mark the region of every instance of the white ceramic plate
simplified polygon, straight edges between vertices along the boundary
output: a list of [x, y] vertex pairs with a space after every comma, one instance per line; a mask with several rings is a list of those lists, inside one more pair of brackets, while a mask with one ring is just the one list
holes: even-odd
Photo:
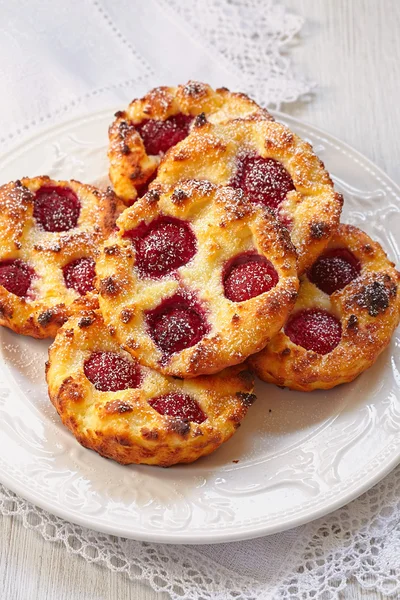
[[[214, 454], [191, 465], [165, 469], [142, 466], [123, 467], [81, 447], [62, 425], [48, 399], [43, 376], [48, 343], [18, 336], [5, 329], [0, 330], [0, 480], [17, 493], [41, 507], [68, 520], [101, 531], [147, 541], [177, 543], [227, 542], [270, 534], [310, 521], [343, 505], [377, 482], [400, 461], [400, 338], [395, 336], [389, 348], [381, 356], [375, 366], [352, 383], [327, 392], [296, 393], [259, 383], [256, 390], [258, 399], [237, 434]], [[400, 252], [396, 242], [400, 237], [400, 189], [364, 157], [331, 136], [286, 116], [277, 115], [303, 137], [309, 140], [335, 178], [338, 190], [345, 194], [344, 219], [359, 225], [384, 245], [392, 259], [399, 261]], [[72, 121], [50, 130], [3, 157], [0, 163], [1, 183], [27, 175], [48, 174], [55, 178], [73, 178], [87, 182], [105, 181], [107, 130], [112, 112], [108, 111]]]

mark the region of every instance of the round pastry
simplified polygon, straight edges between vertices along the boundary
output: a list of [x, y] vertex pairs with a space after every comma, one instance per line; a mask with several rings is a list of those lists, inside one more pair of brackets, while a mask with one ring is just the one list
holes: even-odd
[[142, 366], [120, 347], [97, 311], [84, 311], [79, 315], [75, 315], [60, 329], [49, 351], [49, 360], [46, 366], [46, 373], [50, 398], [65, 425], [82, 445], [123, 464], [140, 463], [164, 466], [191, 462], [214, 451], [233, 435], [255, 397], [252, 393], [253, 379], [244, 366], [236, 366], [216, 375], [185, 381], [166, 377], [151, 369]]
[[251, 354], [261, 349], [282, 326], [294, 304], [298, 287], [296, 255], [287, 233], [265, 207], [248, 203], [240, 192], [228, 187], [219, 188], [207, 182], [185, 182], [179, 189], [160, 196], [155, 192], [149, 192], [120, 216], [117, 222], [119, 230], [108, 239], [96, 266], [99, 283], [99, 302], [105, 321], [114, 328], [118, 341], [140, 362], [165, 374], [188, 378], [203, 374], [215, 373], [228, 366], [242, 362]]
[[301, 279], [299, 296], [294, 310], [285, 326], [273, 339], [265, 349], [250, 359], [251, 367], [262, 380], [282, 386], [302, 391], [317, 389], [328, 389], [342, 383], [349, 382], [372, 365], [388, 344], [400, 318], [400, 297], [398, 286], [400, 275], [389, 260], [379, 244], [373, 241], [363, 232], [353, 226], [341, 224], [327, 249]]
[[188, 179], [207, 180], [215, 184], [228, 185], [243, 191], [249, 202], [268, 206], [288, 229], [299, 256], [299, 273], [305, 272], [327, 245], [339, 222], [343, 198], [334, 191], [333, 184], [323, 164], [314, 153], [310, 144], [303, 141], [282, 124], [264, 119], [251, 120], [237, 119], [223, 124], [200, 123], [195, 127], [190, 136], [170, 150], [159, 166], [156, 178], [150, 187], [159, 191], [171, 189]]
[[238, 117], [272, 118], [266, 110], [261, 108], [244, 94], [231, 92], [225, 88], [214, 90], [209, 86], [200, 82], [190, 81], [185, 85], [174, 87], [159, 87], [152, 90], [142, 98], [133, 100], [125, 111], [117, 111], [115, 119], [109, 130], [110, 145], [108, 154], [110, 163], [109, 175], [115, 191], [128, 205], [133, 203], [138, 195], [143, 195], [147, 184], [155, 175], [160, 159], [167, 150], [186, 137], [195, 123], [209, 121], [216, 123]]
[[38, 177], [9, 183], [0, 187], [0, 324], [8, 327], [16, 332], [38, 338], [53, 337], [57, 330], [74, 310], [79, 310], [82, 305], [97, 306], [98, 302], [95, 290], [95, 261], [99, 245], [115, 226], [115, 221], [123, 206], [113, 193], [104, 194], [95, 188], [75, 181], [54, 181], [47, 177]]

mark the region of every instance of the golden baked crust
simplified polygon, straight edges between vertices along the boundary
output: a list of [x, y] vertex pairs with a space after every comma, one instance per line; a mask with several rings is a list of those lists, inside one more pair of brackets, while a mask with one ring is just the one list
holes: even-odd
[[220, 88], [214, 91], [209, 85], [190, 80], [187, 84], [176, 87], [158, 87], [147, 93], [143, 98], [133, 100], [125, 111], [118, 111], [112, 124], [109, 129], [109, 148], [108, 155], [110, 163], [109, 175], [115, 191], [128, 205], [133, 203], [137, 196], [137, 189], [146, 184], [154, 175], [160, 160], [160, 155], [149, 155], [135, 126], [149, 119], [163, 121], [178, 114], [189, 115], [195, 117], [201, 115], [200, 121], [206, 120], [216, 123], [239, 117], [263, 118], [272, 119], [271, 115], [244, 94], [231, 92], [225, 88]]
[[[113, 193], [104, 194], [92, 186], [82, 184], [76, 181], [55, 181], [43, 176], [9, 183], [0, 187], [0, 236], [1, 244], [0, 263], [12, 261], [22, 261], [34, 269], [35, 274], [27, 296], [20, 297], [0, 285], [0, 324], [9, 328], [18, 333], [38, 338], [53, 337], [69, 315], [84, 305], [94, 308], [98, 306], [97, 293], [93, 291], [81, 296], [74, 288], [67, 288], [64, 280], [62, 268], [69, 263], [83, 257], [95, 260], [99, 245], [115, 226], [115, 221], [123, 206]], [[76, 227], [62, 232], [46, 231], [39, 225], [34, 216], [35, 194], [39, 188], [66, 188], [74, 192], [80, 203], [80, 212]]]
[[328, 248], [345, 248], [351, 251], [360, 263], [361, 269], [359, 276], [342, 289], [335, 292], [330, 296], [322, 291], [304, 275], [301, 280], [299, 295], [293, 314], [300, 310], [315, 307], [329, 311], [341, 322], [342, 330], [341, 341], [332, 351], [324, 355], [306, 349], [293, 343], [282, 329], [265, 349], [250, 359], [251, 367], [259, 377], [265, 381], [301, 391], [309, 391], [315, 389], [328, 389], [340, 384], [351, 381], [373, 364], [381, 352], [386, 348], [395, 329], [399, 322], [400, 310], [400, 295], [398, 287], [400, 275], [389, 260], [380, 245], [372, 240], [362, 231], [352, 226], [341, 224], [331, 241]]
[[[285, 225], [289, 223], [291, 238], [298, 252], [300, 273], [304, 272], [314, 261], [327, 245], [339, 222], [343, 199], [341, 195], [335, 193], [331, 179], [323, 164], [314, 153], [310, 144], [303, 141], [282, 124], [264, 119], [247, 120], [236, 119], [224, 124], [199, 123], [194, 127], [191, 134], [168, 152], [159, 166], [156, 179], [150, 184], [150, 189], [165, 191], [175, 187], [187, 179], [207, 180], [220, 185], [233, 184], [243, 156], [251, 156], [278, 161], [286, 170], [290, 176], [295, 188], [287, 193], [279, 208], [279, 216]], [[264, 175], [255, 171], [256, 176], [262, 179]], [[279, 187], [279, 181], [272, 183]]]
[[[108, 239], [96, 265], [99, 282], [99, 302], [106, 323], [114, 328], [120, 343], [143, 364], [161, 371], [165, 374], [188, 378], [217, 372], [228, 366], [242, 362], [251, 354], [261, 349], [282, 326], [294, 304], [298, 288], [296, 268], [296, 255], [287, 233], [265, 207], [253, 205], [245, 201], [241, 192], [228, 187], [219, 187], [206, 182], [188, 182], [182, 184], [179, 189], [160, 196], [155, 192], [149, 192], [121, 215], [116, 223], [120, 230]], [[135, 247], [126, 234], [139, 226], [154, 222], [160, 215], [174, 217], [189, 224], [195, 235], [197, 249], [191, 261], [166, 276], [158, 279], [143, 278], [138, 271]], [[202, 306], [209, 329], [195, 345], [173, 353], [167, 360], [150, 335], [146, 321], [148, 311], [153, 311], [168, 298], [174, 298], [177, 293], [192, 297]], [[274, 268], [280, 279], [272, 289], [244, 301], [231, 301], [224, 295], [223, 276], [225, 267], [232, 258], [252, 251]]]
[[[252, 393], [253, 387], [253, 378], [244, 366], [233, 367], [216, 375], [184, 381], [166, 377], [146, 367], [140, 367], [141, 379], [139, 387], [117, 391], [100, 391], [85, 376], [84, 363], [95, 352], [112, 352], [124, 357], [131, 362], [135, 361], [119, 345], [104, 324], [100, 314], [96, 311], [86, 311], [71, 318], [59, 331], [49, 350], [49, 360], [46, 366], [46, 374], [50, 398], [65, 425], [82, 445], [122, 464], [130, 463], [168, 466], [178, 463], [189, 463], [212, 452], [233, 435], [255, 397]], [[202, 423], [192, 422], [187, 419], [160, 414], [148, 403], [151, 399], [174, 393], [188, 395], [197, 402], [207, 418]]]

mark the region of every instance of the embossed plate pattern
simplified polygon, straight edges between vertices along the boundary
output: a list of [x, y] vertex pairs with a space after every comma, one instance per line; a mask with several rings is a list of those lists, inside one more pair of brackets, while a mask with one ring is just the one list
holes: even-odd
[[[330, 512], [351, 500], [378, 481], [400, 461], [400, 336], [396, 336], [373, 368], [352, 383], [327, 392], [304, 394], [281, 390], [259, 383], [256, 388], [258, 399], [236, 436], [213, 455], [190, 465], [164, 469], [141, 466], [122, 467], [82, 448], [61, 424], [47, 397], [43, 371], [49, 344], [18, 336], [3, 328], [0, 332], [0, 480], [17, 493], [41, 507], [66, 519], [100, 531], [153, 542], [186, 543], [226, 542], [274, 533], [301, 524]], [[284, 115], [277, 116], [312, 144], [334, 177], [338, 188], [345, 196], [344, 219], [360, 226], [383, 244], [392, 259], [399, 261], [400, 189], [368, 160], [333, 137]], [[113, 111], [107, 111], [73, 121], [51, 129], [3, 157], [0, 162], [2, 183], [26, 175], [48, 174], [55, 178], [72, 178], [105, 184], [107, 129]]]

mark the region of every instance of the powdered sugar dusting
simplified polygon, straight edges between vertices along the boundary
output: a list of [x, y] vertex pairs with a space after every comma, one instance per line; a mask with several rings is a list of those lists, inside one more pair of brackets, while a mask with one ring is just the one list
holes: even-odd
[[209, 330], [209, 326], [206, 321], [205, 316], [205, 311], [194, 298], [193, 294], [188, 294], [182, 289], [180, 292], [165, 300], [155, 309], [147, 313], [146, 320], [149, 330], [151, 336], [157, 345], [162, 351], [165, 357], [169, 357], [172, 354], [195, 345]]
[[92, 258], [88, 257], [86, 258], [81, 258], [67, 264], [63, 269], [64, 280], [66, 287], [75, 289], [80, 295], [84, 295], [89, 292], [95, 289], [94, 281], [95, 279], [95, 262]]
[[36, 192], [33, 215], [40, 227], [49, 232], [55, 232], [66, 231], [74, 228], [77, 224], [80, 211], [80, 202], [77, 196], [73, 190], [67, 187], [47, 186], [43, 186]]
[[242, 302], [266, 292], [276, 285], [279, 279], [278, 275], [272, 264], [260, 255], [249, 253], [234, 258], [229, 265], [224, 276], [224, 291], [227, 298], [235, 302]]
[[295, 189], [292, 179], [283, 165], [275, 159], [249, 154], [239, 154], [237, 158], [237, 166], [235, 175], [230, 183], [233, 187], [242, 189], [250, 201], [263, 204], [276, 211], [278, 207], [286, 197], [287, 193]]
[[171, 116], [164, 120], [155, 119], [145, 120], [135, 126], [143, 141], [147, 154], [155, 156], [164, 154], [167, 150], [181, 141], [188, 135], [190, 126], [193, 120], [192, 116], [186, 115], [179, 113], [179, 114]]
[[84, 362], [84, 372], [86, 376], [93, 384], [98, 391], [117, 391], [129, 388], [135, 388], [140, 385], [141, 377], [140, 367], [131, 360], [113, 352], [95, 352]]
[[318, 309], [310, 309], [297, 312], [293, 317], [291, 317], [285, 327], [285, 333], [293, 343], [323, 355], [329, 353], [339, 344], [341, 337], [341, 323], [331, 314], [325, 311]]
[[35, 340], [34, 343], [38, 350], [35, 350], [33, 345], [28, 338], [18, 338], [18, 341], [12, 343], [2, 342], [2, 353], [1, 360], [5, 361], [10, 366], [16, 369], [31, 381], [42, 383], [44, 380], [44, 364], [47, 358], [47, 346], [46, 342], [42, 342]]
[[13, 294], [21, 297], [25, 297], [28, 295], [30, 286], [35, 275], [34, 269], [24, 262], [19, 260], [15, 260], [13, 261], [4, 261], [0, 263], [0, 284]]
[[196, 238], [189, 224], [183, 221], [169, 217], [160, 217], [152, 222], [149, 226], [140, 227], [124, 235], [133, 239], [136, 250], [136, 265], [141, 276], [156, 278], [164, 276], [179, 268], [191, 260], [196, 251]]
[[187, 394], [169, 392], [171, 393], [155, 398], [149, 401], [149, 404], [160, 414], [179, 418], [190, 422], [201, 423], [205, 421], [207, 417], [202, 410], [196, 401]]
[[360, 263], [352, 253], [347, 248], [335, 248], [324, 253], [314, 264], [311, 268], [308, 274], [309, 279], [323, 291], [329, 295], [345, 287], [360, 274], [361, 268]]

